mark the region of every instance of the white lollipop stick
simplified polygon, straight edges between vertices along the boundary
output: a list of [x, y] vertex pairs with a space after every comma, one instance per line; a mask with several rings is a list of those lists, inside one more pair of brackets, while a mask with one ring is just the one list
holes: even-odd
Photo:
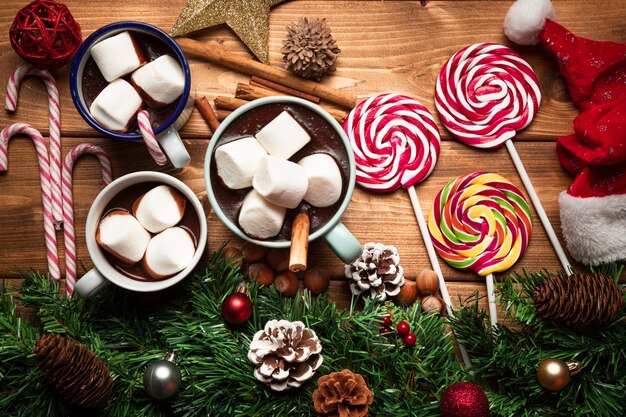
[[488, 302], [490, 318], [491, 327], [495, 327], [498, 322], [497, 311], [497, 307], [495, 295], [494, 279], [493, 274], [488, 274], [486, 277], [487, 290]]
[[505, 142], [507, 149], [516, 168], [539, 217], [558, 257], [565, 271], [569, 276], [572, 272], [572, 268], [562, 247], [558, 239], [551, 223], [533, 186], [531, 181], [511, 139]]

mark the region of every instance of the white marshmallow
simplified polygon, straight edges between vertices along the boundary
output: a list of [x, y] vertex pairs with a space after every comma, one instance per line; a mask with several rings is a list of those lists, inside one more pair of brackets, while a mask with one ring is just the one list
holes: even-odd
[[96, 241], [106, 251], [125, 264], [131, 265], [137, 262], [143, 258], [146, 248], [150, 240], [150, 235], [132, 215], [125, 211], [117, 210], [109, 213], [101, 219], [96, 234]]
[[94, 45], [91, 49], [91, 54], [93, 58], [105, 79], [110, 82], [134, 71], [146, 62], [140, 49], [131, 34], [126, 31], [103, 40]]
[[144, 228], [153, 233], [158, 233], [177, 224], [182, 218], [185, 211], [186, 201], [185, 197], [179, 192], [173, 188], [167, 185], [159, 185], [138, 198], [133, 204], [132, 209], [133, 214]]
[[93, 102], [90, 108], [90, 112], [93, 118], [105, 128], [114, 131], [123, 132], [127, 131], [131, 123], [142, 104], [141, 98], [131, 84], [122, 79], [117, 79], [103, 89]]
[[288, 159], [307, 144], [311, 139], [307, 131], [286, 111], [284, 111], [275, 118], [257, 133], [256, 137], [266, 150], [271, 155], [285, 159]]
[[342, 189], [342, 179], [339, 167], [333, 158], [327, 154], [319, 153], [304, 157], [297, 163], [304, 168], [308, 181], [308, 187], [303, 199], [315, 207], [327, 207], [333, 205], [339, 200]]
[[143, 266], [146, 271], [152, 278], [159, 279], [165, 278], [173, 275], [185, 269], [191, 262], [195, 254], [195, 244], [193, 239], [189, 232], [182, 228], [178, 227], [173, 227], [165, 230], [152, 238], [147, 247], [143, 261]]
[[149, 106], [157, 108], [163, 107], [175, 101], [183, 92], [185, 85], [185, 75], [181, 66], [177, 60], [169, 55], [163, 55], [155, 60], [141, 67], [132, 74], [131, 80], [133, 85], [138, 89], [140, 94]]
[[265, 148], [253, 137], [246, 137], [241, 139], [219, 146], [215, 152], [215, 158], [217, 169], [217, 173], [226, 186], [231, 189], [240, 189], [250, 187], [259, 163], [262, 158], [267, 155]]
[[260, 239], [266, 239], [277, 235], [281, 230], [286, 214], [286, 209], [273, 204], [265, 199], [253, 189], [244, 198], [238, 220], [239, 224], [246, 234], [252, 237]]
[[272, 203], [284, 207], [293, 209], [297, 207], [300, 203], [307, 190], [308, 184], [308, 180], [304, 168], [291, 161], [282, 159], [271, 155], [267, 155], [260, 160], [252, 182], [254, 188], [259, 194]]

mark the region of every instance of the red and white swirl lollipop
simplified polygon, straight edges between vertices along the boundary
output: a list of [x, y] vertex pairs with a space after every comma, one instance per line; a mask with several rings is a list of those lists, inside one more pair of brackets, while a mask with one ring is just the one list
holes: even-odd
[[515, 136], [517, 131], [524, 129], [531, 123], [538, 110], [541, 100], [541, 94], [537, 78], [531, 66], [516, 52], [505, 46], [487, 43], [478, 43], [464, 48], [453, 55], [442, 68], [436, 84], [435, 95], [435, 103], [443, 124], [453, 136], [469, 146], [485, 149], [496, 149], [504, 145], [506, 146], [564, 269], [569, 272], [571, 267], [511, 139]]

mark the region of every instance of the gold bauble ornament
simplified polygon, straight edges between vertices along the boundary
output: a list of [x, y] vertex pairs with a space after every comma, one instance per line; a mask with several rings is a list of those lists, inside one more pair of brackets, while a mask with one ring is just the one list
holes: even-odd
[[549, 358], [542, 361], [537, 368], [537, 378], [539, 383], [546, 389], [552, 391], [559, 391], [565, 388], [569, 383], [572, 376], [580, 372], [582, 368], [582, 363], [578, 361], [570, 361], [566, 362], [555, 358]]

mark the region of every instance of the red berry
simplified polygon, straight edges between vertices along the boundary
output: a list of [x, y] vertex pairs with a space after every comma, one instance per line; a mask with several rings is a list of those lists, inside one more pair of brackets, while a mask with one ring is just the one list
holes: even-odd
[[382, 322], [383, 326], [388, 327], [388, 328], [392, 326], [392, 319], [390, 315], [389, 315], [385, 317], [384, 318]]
[[409, 324], [405, 321], [400, 321], [402, 322], [399, 322], [396, 328], [399, 335], [403, 337], [409, 334], [410, 330], [410, 328]]
[[414, 333], [409, 333], [405, 335], [403, 340], [406, 346], [411, 347], [415, 345], [416, 341], [416, 337]]
[[387, 335], [393, 332], [393, 330], [389, 327], [384, 327], [380, 329], [379, 332], [382, 335]]

